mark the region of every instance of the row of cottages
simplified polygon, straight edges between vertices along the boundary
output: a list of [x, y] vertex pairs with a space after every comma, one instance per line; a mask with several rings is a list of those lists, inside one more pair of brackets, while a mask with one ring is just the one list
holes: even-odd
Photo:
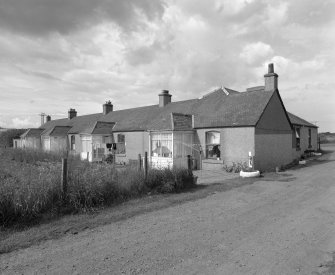
[[20, 143], [25, 147], [41, 148], [45, 150], [56, 151], [68, 151], [90, 161], [100, 161], [112, 152], [117, 163], [124, 163], [138, 159], [138, 154], [143, 155], [146, 151], [153, 167], [187, 166], [187, 155], [191, 155], [198, 169], [222, 169], [224, 165], [247, 162], [250, 153], [254, 158], [255, 169], [266, 170], [289, 163], [308, 149], [317, 150], [317, 127], [310, 123], [286, 111], [278, 90], [278, 76], [273, 69], [273, 64], [269, 64], [269, 70], [265, 76], [265, 86], [249, 88], [244, 92], [239, 92], [222, 87], [198, 99], [175, 102], [170, 101], [172, 96], [166, 89], [159, 94], [159, 103], [155, 105], [115, 111], [110, 101], [104, 104], [102, 113], [78, 116], [74, 109], [69, 109], [68, 118], [53, 120], [49, 120], [38, 129], [31, 129], [22, 135]]

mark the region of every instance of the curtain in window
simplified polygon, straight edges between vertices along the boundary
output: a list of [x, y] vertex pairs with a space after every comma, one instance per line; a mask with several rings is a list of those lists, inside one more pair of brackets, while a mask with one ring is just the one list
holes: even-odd
[[300, 147], [300, 128], [296, 128], [295, 130], [296, 134], [296, 147], [299, 151]]
[[163, 134], [157, 133], [153, 133], [155, 134], [151, 134], [151, 154], [152, 156], [161, 157], [172, 157], [172, 134], [170, 133], [161, 133]]
[[300, 129], [298, 128], [295, 129], [296, 137], [296, 138], [300, 138]]

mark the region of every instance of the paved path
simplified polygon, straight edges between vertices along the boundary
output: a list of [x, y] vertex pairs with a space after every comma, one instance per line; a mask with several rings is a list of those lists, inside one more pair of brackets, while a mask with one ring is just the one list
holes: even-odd
[[308, 274], [335, 274], [335, 245], [335, 158], [334, 154], [320, 164], [284, 173], [275, 180], [261, 179], [257, 182], [224, 192], [215, 192], [208, 197], [137, 216], [129, 219], [81, 232], [76, 235], [70, 235], [58, 240], [50, 241], [25, 249], [0, 256], [0, 273], [5, 274], [21, 273], [34, 274], [68, 274], [72, 273], [83, 274], [139, 274], [143, 273], [154, 274]]

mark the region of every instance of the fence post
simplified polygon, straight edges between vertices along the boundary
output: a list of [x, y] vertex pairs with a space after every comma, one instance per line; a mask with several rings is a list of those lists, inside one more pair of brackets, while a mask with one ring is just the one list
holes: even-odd
[[144, 169], [144, 173], [146, 179], [147, 178], [148, 170], [148, 154], [149, 153], [145, 152], [144, 161], [144, 166], [143, 164]]
[[142, 167], [142, 159], [141, 154], [138, 154], [138, 171], [141, 171]]
[[68, 172], [67, 169], [68, 171], [67, 162], [67, 158], [62, 158], [62, 171], [61, 188], [63, 199], [66, 196], [67, 192], [67, 176]]
[[191, 155], [187, 155], [187, 166], [188, 172], [191, 176], [192, 172], [192, 162]]

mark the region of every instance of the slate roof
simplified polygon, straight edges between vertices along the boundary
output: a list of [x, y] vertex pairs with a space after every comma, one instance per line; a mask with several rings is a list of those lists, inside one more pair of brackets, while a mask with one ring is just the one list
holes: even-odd
[[[70, 126], [72, 127], [68, 133], [70, 134], [90, 132], [95, 127], [97, 122], [104, 122], [115, 123], [112, 128], [114, 132], [160, 130], [172, 130], [173, 126], [171, 118], [171, 114], [176, 114], [189, 115], [189, 124], [191, 115], [194, 115], [194, 128], [228, 127], [255, 126], [268, 103], [275, 91], [254, 91], [241, 93], [225, 88], [229, 92], [228, 96], [222, 89], [218, 89], [202, 98], [169, 103], [164, 107], [160, 107], [156, 105], [113, 111], [105, 115], [101, 113], [76, 117], [71, 120], [67, 119], [53, 120], [41, 126], [46, 129], [56, 126]], [[107, 132], [111, 129], [105, 129]], [[104, 131], [100, 130], [101, 134]]]
[[287, 112], [290, 120], [291, 122], [291, 124], [296, 125], [306, 126], [311, 127], [317, 128], [317, 126], [297, 116], [289, 112]]
[[41, 128], [31, 128], [29, 129], [20, 136], [20, 138], [33, 137], [40, 137], [42, 133], [45, 130]]
[[48, 129], [47, 129], [42, 132], [42, 136], [67, 136], [68, 132], [71, 128], [71, 126], [55, 126], [55, 127]]
[[70, 126], [70, 131], [69, 129], [68, 134], [74, 134], [81, 133], [89, 127], [91, 126], [93, 127], [99, 118], [103, 116], [103, 114], [101, 113], [95, 113], [97, 114], [92, 114], [80, 116], [71, 119], [71, 120], [67, 118], [55, 120], [52, 120], [42, 125], [41, 127], [47, 130], [51, 130], [53, 127], [58, 126]]
[[81, 133], [90, 134], [112, 134], [113, 132], [113, 128], [115, 124], [114, 122], [104, 122], [98, 121], [93, 124], [94, 125], [89, 124], [87, 128], [81, 131]]

